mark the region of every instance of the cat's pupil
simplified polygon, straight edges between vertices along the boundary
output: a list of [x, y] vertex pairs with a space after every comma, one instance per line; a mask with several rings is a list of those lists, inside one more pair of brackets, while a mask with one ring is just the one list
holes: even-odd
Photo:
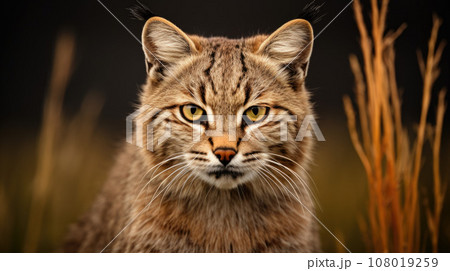
[[197, 110], [197, 108], [193, 107], [192, 106], [190, 110], [192, 115], [196, 115], [195, 114]]
[[259, 108], [255, 107], [256, 108], [252, 108], [252, 113], [256, 116], [257, 116], [259, 112]]

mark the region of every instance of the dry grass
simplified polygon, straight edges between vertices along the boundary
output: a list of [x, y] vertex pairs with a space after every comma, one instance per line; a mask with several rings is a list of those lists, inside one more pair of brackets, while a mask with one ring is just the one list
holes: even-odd
[[103, 131], [97, 128], [97, 118], [102, 107], [102, 98], [95, 94], [89, 94], [84, 100], [78, 113], [73, 117], [66, 117], [63, 111], [63, 102], [65, 90], [70, 79], [75, 48], [75, 40], [72, 34], [64, 33], [57, 38], [53, 66], [47, 97], [44, 106], [43, 118], [36, 147], [33, 143], [33, 131], [26, 128], [19, 131], [7, 131], [13, 134], [2, 136], [0, 199], [0, 233], [3, 237], [0, 246], [1, 251], [45, 252], [58, 250], [70, 223], [74, 222], [81, 213], [87, 209], [105, 178], [111, 161], [112, 148]]
[[49, 92], [44, 108], [43, 124], [40, 136], [38, 148], [38, 157], [37, 168], [33, 184], [31, 203], [26, 236], [26, 243], [24, 249], [25, 252], [32, 252], [36, 251], [41, 231], [45, 206], [49, 197], [52, 184], [51, 181], [51, 173], [55, 164], [55, 155], [58, 132], [62, 123], [62, 103], [66, 86], [71, 74], [75, 44], [73, 36], [68, 34], [62, 34], [57, 41]]
[[[425, 199], [419, 199], [419, 179], [422, 167], [423, 150], [426, 133], [427, 120], [433, 85], [439, 74], [438, 66], [444, 47], [443, 42], [436, 48], [436, 42], [441, 20], [434, 16], [426, 61], [419, 57], [419, 64], [424, 82], [421, 113], [415, 141], [412, 145], [408, 135], [408, 128], [401, 121], [401, 99], [397, 86], [395, 74], [395, 57], [394, 42], [404, 29], [404, 24], [398, 30], [385, 32], [385, 24], [389, 0], [382, 0], [380, 7], [377, 0], [371, 0], [371, 36], [365, 24], [360, 0], [354, 0], [354, 12], [361, 39], [361, 46], [363, 58], [363, 69], [354, 55], [349, 58], [356, 83], [356, 103], [359, 120], [358, 126], [355, 111], [349, 97], [344, 97], [344, 105], [348, 120], [348, 126], [352, 142], [365, 170], [368, 183], [368, 217], [363, 226], [370, 251], [381, 252], [417, 252], [421, 249], [423, 233], [420, 228], [421, 222], [420, 209]], [[432, 240], [433, 250], [437, 251], [440, 216], [443, 202], [442, 182], [439, 176], [439, 156], [443, 117], [445, 109], [444, 100], [445, 92], [441, 90], [438, 108], [438, 117], [433, 140], [434, 208], [427, 210], [429, 231]]]
[[442, 130], [444, 115], [446, 109], [445, 100], [445, 96], [446, 92], [442, 89], [439, 94], [438, 106], [436, 124], [434, 131], [434, 138], [432, 139], [433, 149], [433, 183], [434, 187], [433, 191], [434, 207], [433, 209], [427, 207], [427, 224], [430, 232], [433, 252], [438, 252], [439, 229], [440, 223], [440, 219], [442, 211], [446, 188], [442, 189], [442, 182], [440, 174], [440, 156], [441, 140]]
[[[334, 135], [321, 144], [322, 151], [317, 160], [318, 167], [312, 173], [318, 182], [323, 211], [321, 219], [342, 240], [354, 250], [362, 251], [362, 238], [369, 245], [366, 251], [416, 251], [421, 249], [419, 234], [424, 233], [425, 228], [420, 229], [420, 218], [427, 230], [433, 250], [437, 252], [438, 240], [449, 240], [444, 227], [439, 237], [439, 226], [442, 222], [441, 215], [446, 186], [442, 184], [439, 162], [445, 103], [445, 92], [440, 92], [436, 124], [430, 129], [422, 112], [417, 135], [422, 134], [421, 139], [410, 140], [408, 134], [412, 129], [402, 124], [401, 101], [395, 78], [395, 51], [392, 43], [405, 27], [384, 36], [384, 24], [379, 24], [386, 15], [387, 0], [373, 17], [378, 26], [371, 32], [377, 41], [371, 39], [362, 19], [361, 8], [358, 1], [354, 5], [361, 33], [364, 62], [362, 68], [354, 55], [349, 58], [356, 80], [356, 113], [349, 98], [344, 98], [351, 137], [367, 176], [367, 183], [359, 181], [365, 177], [356, 156], [350, 155], [342, 160], [342, 153], [349, 153], [352, 147], [345, 130], [333, 119], [320, 123], [325, 133]], [[66, 116], [62, 104], [67, 83], [69, 84], [75, 45], [73, 36], [66, 34], [58, 38], [53, 69], [39, 133], [29, 127], [2, 130], [0, 144], [0, 252], [15, 252], [28, 251], [49, 252], [58, 250], [69, 225], [88, 208], [108, 173], [114, 154], [110, 136], [98, 122], [97, 118], [102, 105], [102, 98], [94, 94], [87, 95], [78, 112], [73, 116]], [[426, 61], [419, 61], [425, 79], [422, 111], [428, 115], [432, 84], [437, 74], [437, 67], [443, 47], [434, 48], [439, 21], [436, 19]], [[427, 138], [432, 139], [433, 175], [426, 176], [420, 175], [424, 156], [421, 152]], [[419, 196], [419, 180], [428, 177], [434, 187], [425, 210], [422, 205], [424, 198]], [[362, 210], [366, 185], [369, 192], [368, 217], [360, 217], [364, 236], [357, 233], [356, 217]], [[326, 231], [322, 237], [325, 252], [342, 251], [342, 246], [336, 244]], [[418, 181], [413, 181], [415, 173]]]

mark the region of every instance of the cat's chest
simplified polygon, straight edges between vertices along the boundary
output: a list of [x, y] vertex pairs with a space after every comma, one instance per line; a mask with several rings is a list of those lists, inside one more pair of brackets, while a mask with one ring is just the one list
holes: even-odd
[[[150, 210], [139, 219], [133, 223], [125, 238], [128, 243], [128, 251], [169, 252], [254, 252], [277, 251], [294, 251], [302, 232], [302, 223], [283, 223], [292, 219], [294, 215], [290, 212], [271, 212], [267, 209], [255, 211], [254, 206], [246, 208], [242, 206], [238, 209], [231, 208], [215, 209], [210, 208], [189, 210], [182, 208], [168, 208], [160, 205], [159, 210]], [[291, 243], [291, 247], [284, 246], [286, 242]], [[293, 218], [299, 220], [300, 216]]]

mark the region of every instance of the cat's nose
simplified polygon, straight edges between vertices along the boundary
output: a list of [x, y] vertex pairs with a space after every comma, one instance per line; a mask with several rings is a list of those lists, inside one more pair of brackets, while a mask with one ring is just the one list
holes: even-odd
[[230, 163], [230, 162], [236, 154], [236, 150], [235, 150], [231, 148], [222, 148], [218, 147], [220, 148], [215, 149], [214, 154], [224, 166], [225, 166]]

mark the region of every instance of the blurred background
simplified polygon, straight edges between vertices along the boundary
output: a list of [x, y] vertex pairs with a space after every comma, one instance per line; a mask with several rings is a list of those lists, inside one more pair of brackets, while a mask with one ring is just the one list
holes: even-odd
[[[16, 2], [9, 1], [2, 4], [2, 16], [6, 22], [2, 28], [1, 72], [0, 183], [0, 252], [40, 251], [49, 252], [58, 250], [68, 226], [87, 210], [106, 177], [118, 147], [125, 142], [125, 117], [132, 112], [137, 99], [138, 88], [145, 80], [144, 56], [140, 45], [98, 1], [25, 1]], [[318, 123], [326, 139], [318, 144], [315, 163], [311, 174], [317, 186], [316, 192], [320, 203], [318, 218], [354, 252], [366, 252], [358, 221], [362, 219], [367, 208], [367, 183], [363, 169], [350, 141], [342, 101], [344, 94], [353, 95], [354, 79], [348, 61], [350, 53], [360, 56], [359, 36], [351, 5], [315, 40], [307, 82], [319, 117]], [[246, 1], [172, 1], [140, 0], [156, 14], [173, 22], [187, 33], [209, 36], [224, 36], [235, 38], [261, 33], [270, 33], [286, 22], [296, 17], [310, 0]], [[413, 130], [419, 118], [422, 99], [422, 82], [416, 55], [418, 49], [425, 50], [429, 39], [433, 12], [444, 20], [437, 40], [449, 40], [450, 11], [445, 0], [405, 0], [390, 2], [387, 29], [397, 29], [404, 21], [408, 27], [396, 42], [397, 83], [403, 94], [402, 114], [405, 125]], [[75, 39], [73, 66], [67, 79], [59, 85], [52, 81], [56, 40], [59, 35]], [[135, 1], [101, 1], [136, 37], [140, 37], [143, 22], [131, 19], [127, 10]], [[441, 152], [441, 174], [444, 182], [450, 182], [450, 119], [446, 113], [443, 129]], [[449, 51], [447, 47], [442, 57], [441, 75], [436, 82], [430, 106], [429, 122], [435, 123], [437, 92], [442, 86], [449, 86]], [[326, 4], [322, 7], [323, 19], [313, 25], [316, 35], [349, 3], [345, 0], [333, 1], [315, 1]], [[439, 249], [443, 252], [450, 252], [450, 200], [447, 196], [442, 213]], [[420, 193], [429, 194], [431, 181], [429, 144], [425, 143]], [[323, 249], [327, 252], [343, 251], [332, 236], [323, 229], [322, 234]], [[56, 98], [63, 104], [45, 112], [45, 106], [50, 107], [49, 91], [59, 87], [65, 91]], [[42, 223], [38, 225], [30, 224], [30, 207], [39, 208]], [[48, 176], [49, 182], [37, 186], [33, 181], [38, 174]], [[37, 198], [45, 198], [43, 206], [33, 204], [33, 192]], [[26, 248], [27, 238], [37, 238], [34, 246]], [[46, 127], [43, 122], [56, 118], [52, 125]], [[42, 157], [45, 148], [51, 149], [51, 155]], [[430, 246], [424, 241], [423, 250], [428, 251]], [[370, 5], [368, 1], [361, 1], [367, 10]], [[47, 161], [55, 161], [51, 166], [46, 165]]]

